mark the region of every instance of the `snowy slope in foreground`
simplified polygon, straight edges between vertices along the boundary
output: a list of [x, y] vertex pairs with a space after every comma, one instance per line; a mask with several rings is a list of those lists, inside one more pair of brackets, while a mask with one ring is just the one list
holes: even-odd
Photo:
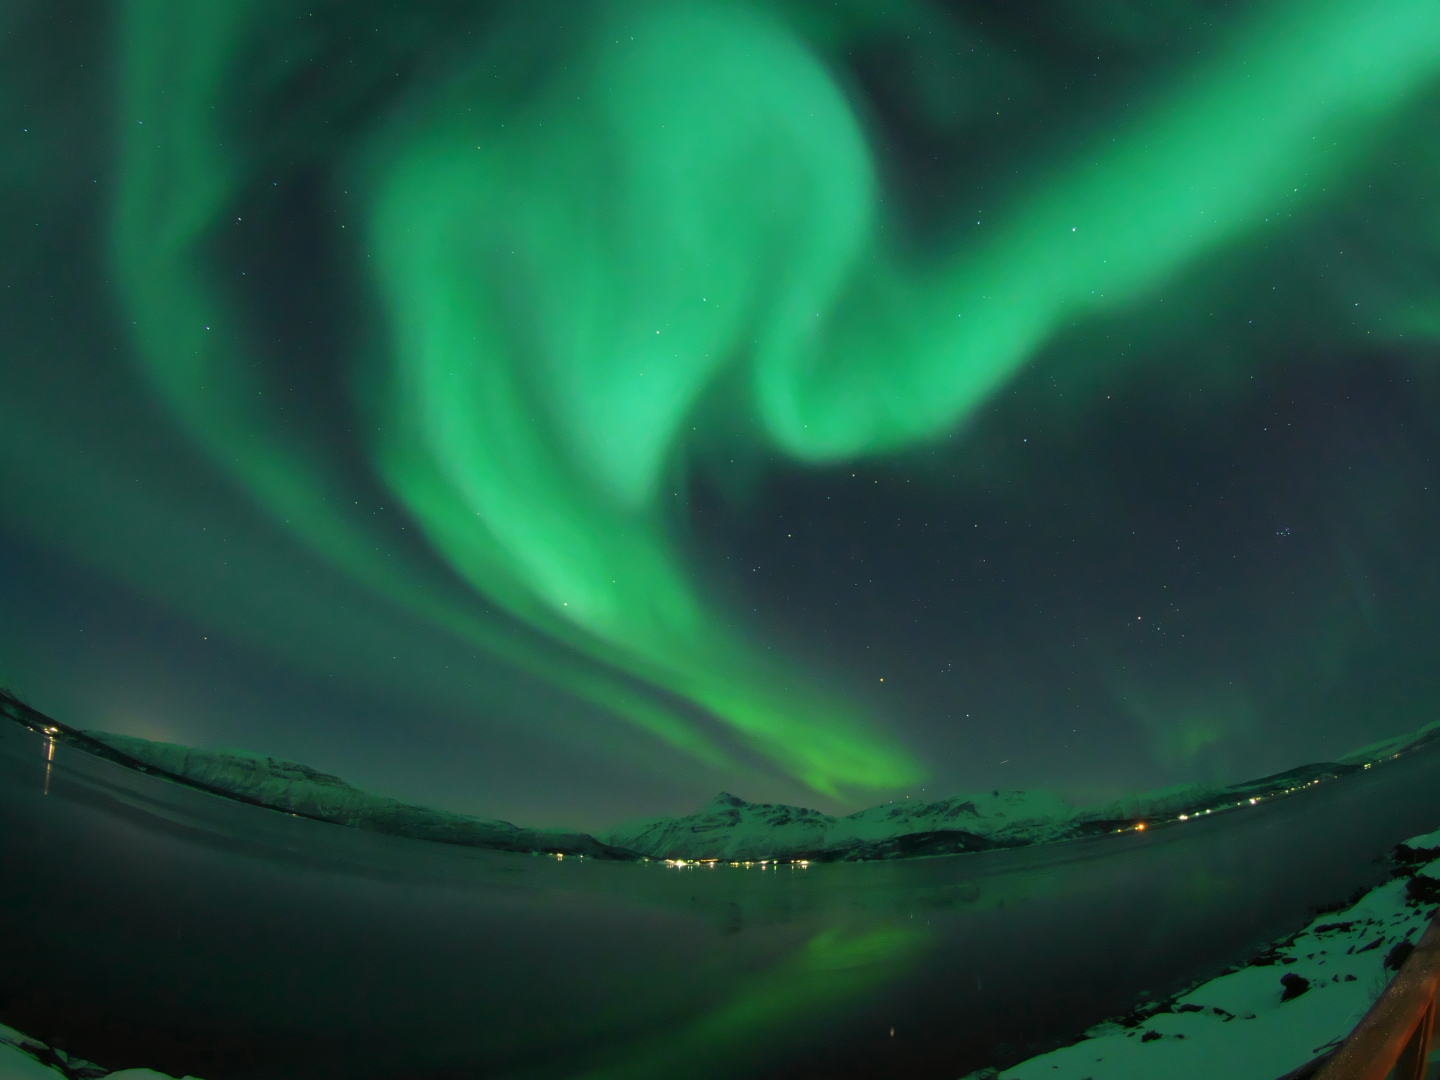
[[[106, 1080], [173, 1080], [166, 1074], [140, 1068], [109, 1072], [95, 1064], [66, 1054], [0, 1023], [0, 1080], [97, 1080], [103, 1076]], [[192, 1076], [183, 1080], [199, 1080]]]
[[1346, 910], [1322, 915], [1297, 934], [1274, 945], [1248, 964], [1201, 985], [1164, 1004], [1143, 1008], [1130, 1016], [1095, 1026], [1076, 1044], [1031, 1059], [1002, 1072], [987, 1068], [971, 1075], [970, 1080], [1188, 1080], [1275, 1080], [1333, 1049], [1348, 1035], [1395, 973], [1440, 907], [1440, 832], [1410, 839], [1396, 850], [1396, 860], [1413, 868], [1413, 878], [1397, 878], [1375, 888]]
[[[1275, 944], [1246, 964], [1166, 1002], [1142, 1007], [1129, 1016], [1099, 1024], [1074, 1045], [1029, 1060], [1007, 1070], [981, 1069], [966, 1080], [1212, 1080], [1276, 1080], [1339, 1044], [1369, 1008], [1440, 907], [1440, 830], [1410, 839], [1395, 850], [1395, 860], [1409, 873], [1376, 887], [1344, 911], [1320, 915], [1300, 932]], [[164, 1074], [141, 1068], [110, 1073], [0, 1024], [0, 1079], [18, 1080], [171, 1080]]]

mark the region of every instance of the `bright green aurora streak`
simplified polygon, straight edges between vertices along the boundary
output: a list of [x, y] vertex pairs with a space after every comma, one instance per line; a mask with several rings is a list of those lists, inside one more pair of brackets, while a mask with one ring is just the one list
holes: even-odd
[[353, 362], [375, 470], [455, 572], [483, 595], [563, 648], [534, 648], [478, 616], [437, 581], [384, 555], [339, 502], [332, 450], [295, 432], [265, 401], [236, 304], [212, 266], [207, 243], [264, 166], [232, 149], [225, 100], [272, 5], [133, 2], [126, 11], [121, 185], [112, 256], [148, 378], [191, 436], [304, 544], [367, 587], [470, 642], [605, 706], [703, 761], [724, 762], [730, 752], [676, 700], [696, 706], [782, 770], [824, 793], [900, 787], [923, 773], [907, 752], [854, 708], [799, 679], [705, 604], [671, 537], [672, 477], [708, 417], [704, 396], [724, 379], [745, 387], [745, 422], [785, 453], [813, 464], [896, 451], [949, 433], [1064, 325], [1141, 301], [1170, 279], [1261, 226], [1359, 165], [1377, 123], [1405, 105], [1440, 73], [1440, 10], [1432, 0], [1333, 0], [1271, 4], [1150, 106], [1025, 175], [978, 236], [926, 261], [902, 253], [888, 230], [864, 124], [818, 45], [804, 38], [804, 10], [698, 0], [575, 5], [566, 31], [523, 16], [396, 106], [355, 145], [341, 149], [335, 185], [364, 209], [352, 222], [383, 318], [385, 343]]

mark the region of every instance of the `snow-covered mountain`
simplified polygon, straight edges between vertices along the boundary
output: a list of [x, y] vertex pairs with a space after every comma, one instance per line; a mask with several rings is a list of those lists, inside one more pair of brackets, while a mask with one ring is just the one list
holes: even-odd
[[768, 860], [853, 860], [899, 858], [1028, 845], [1108, 832], [1217, 799], [1217, 789], [1187, 785], [1129, 797], [1101, 805], [1079, 809], [1047, 791], [1000, 790], [957, 796], [933, 802], [898, 800], [839, 818], [811, 809], [780, 804], [751, 803], [724, 792], [691, 815], [652, 817], [625, 823], [599, 835], [607, 843], [653, 856], [673, 859]]
[[505, 821], [482, 819], [411, 805], [353, 787], [339, 778], [291, 761], [233, 750], [211, 751], [97, 731], [79, 733], [108, 749], [128, 763], [210, 791], [282, 811], [345, 826], [453, 844], [502, 850], [583, 855], [605, 858], [634, 859], [633, 853], [615, 850], [586, 834], [566, 830], [521, 828]]
[[842, 818], [783, 804], [752, 803], [724, 792], [691, 815], [650, 817], [619, 825], [598, 835], [606, 843], [657, 858], [692, 860], [760, 861], [892, 859], [1044, 843], [1231, 810], [1362, 770], [1440, 738], [1440, 721], [1366, 747], [1333, 762], [1314, 763], [1231, 786], [1178, 785], [1078, 808], [1047, 792], [1013, 790], [954, 796], [934, 803], [908, 799], [876, 806]]
[[1078, 1042], [1004, 1069], [984, 1068], [965, 1080], [1210, 1080], [1272, 1080], [1276, 1077], [1310, 1076], [1350, 1032], [1406, 960], [1435, 916], [1440, 894], [1440, 834], [1439, 830], [1407, 840], [1391, 852], [1395, 876], [1350, 903], [1317, 913], [1307, 926], [1218, 976], [1164, 1001], [1147, 1000], [1129, 1013], [1094, 1025]]
[[759, 860], [834, 859], [856, 860], [953, 853], [1060, 839], [1073, 834], [1073, 808], [1057, 797], [1044, 792], [996, 791], [981, 795], [963, 796], [927, 803], [907, 800], [880, 805], [845, 817], [835, 817], [810, 809], [780, 804], [751, 803], [724, 792], [690, 816], [654, 817], [625, 824], [600, 834], [605, 842], [656, 857], [687, 859]]
[[302, 764], [236, 750], [211, 751], [96, 731], [83, 732], [63, 726], [0, 690], [0, 714], [92, 753], [227, 797], [328, 822], [421, 839], [494, 849], [630, 859], [641, 857], [693, 860], [760, 861], [895, 859], [1058, 841], [1228, 811], [1371, 767], [1440, 738], [1440, 722], [1364, 747], [1333, 762], [1316, 763], [1223, 788], [1183, 784], [1077, 808], [1051, 793], [1002, 789], [927, 802], [904, 798], [838, 818], [806, 807], [751, 802], [724, 792], [691, 815], [649, 817], [619, 825], [594, 837], [577, 831], [532, 829], [415, 806], [362, 790]]

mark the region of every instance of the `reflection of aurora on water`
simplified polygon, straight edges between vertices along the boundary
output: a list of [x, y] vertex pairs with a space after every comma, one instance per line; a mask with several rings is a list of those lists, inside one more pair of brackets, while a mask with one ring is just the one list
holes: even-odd
[[[79, 443], [61, 445], [30, 416], [13, 420], [29, 456], [16, 468], [19, 510], [40, 529], [144, 592], [323, 671], [346, 657], [385, 661], [396, 625], [436, 643], [435, 658], [480, 652], [600, 706], [699, 761], [728, 766], [754, 755], [824, 794], [899, 788], [923, 777], [923, 764], [865, 711], [795, 674], [700, 587], [682, 555], [675, 506], [686, 465], [736, 437], [814, 465], [906, 450], [947, 435], [1062, 331], [1119, 316], [1162, 343], [1173, 322], [1232, 360], [1237, 332], [1195, 327], [1216, 283], [1254, 275], [1271, 239], [1335, 230], [1340, 196], [1384, 186], [1384, 216], [1420, 222], [1403, 244], [1383, 228], [1350, 288], [1367, 296], [1364, 325], [1332, 308], [1334, 334], [1404, 348], [1440, 330], [1433, 283], [1414, 268], [1434, 243], [1433, 166], [1379, 177], [1379, 150], [1398, 146], [1423, 164], [1440, 55], [1440, 22], [1430, 1], [1273, 3], [1215, 33], [1201, 56], [1151, 72], [1141, 105], [1119, 105], [1030, 142], [987, 177], [980, 223], [957, 191], [923, 228], [897, 213], [839, 58], [881, 18], [737, 3], [518, 5], [481, 16], [384, 17], [368, 41], [363, 16], [325, 7], [304, 18], [265, 5], [128, 4], [118, 15], [118, 164], [108, 259], [139, 367], [170, 421], [269, 516], [217, 585], [201, 525], [225, 486], [196, 472], [169, 493], [137, 492], [119, 512]], [[304, 184], [334, 279], [295, 290], [328, 314], [288, 338], [265, 323], [259, 279], [285, 274], [257, 234], [294, 187]], [[993, 52], [967, 93], [1008, 101], [1025, 93], [1027, 75]], [[960, 50], [985, 49], [982, 31], [919, 4], [905, 15]], [[404, 676], [422, 695], [459, 696], [439, 659]], [[164, 552], [152, 550], [152, 526], [115, 529], [116, 513], [165, 528]], [[311, 352], [331, 358], [299, 388], [292, 384]], [[1110, 353], [1098, 346], [1074, 360], [1101, 373]], [[1312, 306], [1290, 314], [1296, 324], [1331, 318]]]
[[[0, 719], [0, 845], [9, 873], [0, 876], [0, 910], [26, 931], [6, 940], [3, 1022], [93, 1060], [198, 1075], [624, 1077], [909, 1077], [938, 1080], [1040, 1051], [1153, 993], [1158, 1000], [1304, 922], [1308, 906], [1384, 879], [1389, 871], [1372, 856], [1438, 814], [1440, 757], [1435, 746], [1241, 813], [1091, 840], [939, 858], [761, 868], [525, 855], [409, 839], [266, 810], [122, 767], [63, 742], [54, 755], [54, 779], [46, 795], [47, 736]], [[1329, 1034], [1287, 1048], [1295, 1064]], [[1280, 988], [1274, 958], [1257, 975]], [[1383, 950], [1352, 958], [1378, 968]]]

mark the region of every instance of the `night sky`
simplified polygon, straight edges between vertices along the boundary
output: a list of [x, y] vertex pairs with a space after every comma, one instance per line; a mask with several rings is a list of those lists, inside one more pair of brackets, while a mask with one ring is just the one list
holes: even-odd
[[1214, 2], [736, 2], [73, 4], [15, 1], [0, 11], [0, 367], [0, 679], [69, 725], [292, 758], [402, 799], [530, 824], [598, 828], [641, 813], [687, 812], [719, 791], [837, 810], [976, 789], [1045, 787], [1080, 801], [1189, 781], [1230, 782], [1329, 757], [1436, 719], [1440, 498], [1440, 16], [1431, 0]]

